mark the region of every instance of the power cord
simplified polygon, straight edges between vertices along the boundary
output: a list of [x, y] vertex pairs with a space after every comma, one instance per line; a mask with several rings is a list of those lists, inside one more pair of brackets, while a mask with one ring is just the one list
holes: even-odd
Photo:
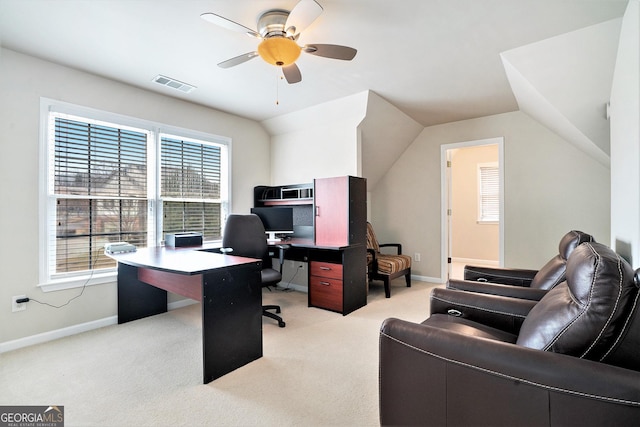
[[68, 305], [74, 300], [82, 296], [85, 290], [87, 285], [90, 281], [94, 275], [95, 267], [100, 256], [102, 252], [98, 252], [98, 253], [94, 260], [91, 268], [91, 272], [89, 276], [84, 283], [82, 287], [81, 292], [77, 295], [71, 298], [63, 304], [59, 305], [55, 305], [45, 302], [40, 301], [36, 299], [27, 297], [16, 300], [16, 303], [25, 303], [31, 301], [54, 308], [58, 309]]
[[298, 272], [304, 266], [300, 265], [299, 265], [297, 269], [294, 272], [294, 273], [287, 283], [286, 287], [284, 287], [280, 289], [279, 290], [283, 292], [287, 292], [292, 290], [290, 287], [291, 284], [293, 280], [296, 276]]

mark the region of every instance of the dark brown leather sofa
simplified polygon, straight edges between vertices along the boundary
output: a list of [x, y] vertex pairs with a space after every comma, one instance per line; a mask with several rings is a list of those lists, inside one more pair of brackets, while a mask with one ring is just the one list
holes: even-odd
[[551, 259], [542, 267], [538, 270], [507, 268], [500, 268], [466, 265], [464, 269], [464, 280], [450, 280], [447, 284], [447, 288], [528, 299], [539, 300], [551, 289], [565, 280], [566, 263], [573, 250], [585, 242], [596, 242], [592, 235], [577, 230], [571, 230], [562, 237], [559, 243], [558, 254]]
[[567, 263], [566, 281], [558, 285], [537, 301], [437, 288], [431, 295], [431, 316], [421, 324], [391, 318], [384, 321], [380, 333], [380, 363], [379, 367], [380, 421], [382, 425], [469, 426], [483, 425], [498, 426], [615, 426], [640, 424], [640, 317], [638, 279], [631, 267], [608, 247], [597, 243], [584, 243], [574, 250]]

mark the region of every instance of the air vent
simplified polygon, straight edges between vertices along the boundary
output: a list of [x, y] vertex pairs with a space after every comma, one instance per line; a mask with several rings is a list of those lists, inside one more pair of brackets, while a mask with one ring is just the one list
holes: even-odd
[[186, 93], [190, 93], [196, 87], [191, 85], [190, 85], [169, 77], [161, 75], [158, 75], [152, 80], [157, 83], [180, 91]]

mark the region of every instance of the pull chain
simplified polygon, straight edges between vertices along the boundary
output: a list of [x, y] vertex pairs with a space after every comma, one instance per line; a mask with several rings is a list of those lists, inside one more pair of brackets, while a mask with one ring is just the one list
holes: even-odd
[[[283, 77], [278, 73], [276, 76], [276, 105], [279, 105], [279, 81], [282, 80]], [[278, 69], [279, 70], [280, 70], [279, 66]]]

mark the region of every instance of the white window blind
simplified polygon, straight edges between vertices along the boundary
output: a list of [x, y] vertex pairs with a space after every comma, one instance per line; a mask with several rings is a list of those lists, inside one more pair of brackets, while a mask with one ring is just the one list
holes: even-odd
[[147, 208], [147, 177], [146, 162], [148, 133], [143, 130], [126, 129], [105, 125], [94, 121], [71, 118], [53, 114], [52, 118], [54, 126], [53, 175], [51, 180], [55, 209], [55, 243], [50, 252], [50, 271], [55, 274], [115, 266], [115, 261], [101, 255], [106, 242], [127, 241], [141, 247], [147, 246], [146, 236]]
[[163, 210], [163, 234], [177, 232], [195, 231], [201, 232], [206, 240], [213, 240], [221, 238], [221, 213], [222, 151], [219, 145], [190, 141], [167, 135], [161, 135], [161, 194]]
[[478, 222], [497, 222], [500, 220], [499, 215], [500, 210], [499, 208], [500, 192], [499, 169], [497, 164], [480, 164], [478, 167], [479, 197], [478, 210]]

